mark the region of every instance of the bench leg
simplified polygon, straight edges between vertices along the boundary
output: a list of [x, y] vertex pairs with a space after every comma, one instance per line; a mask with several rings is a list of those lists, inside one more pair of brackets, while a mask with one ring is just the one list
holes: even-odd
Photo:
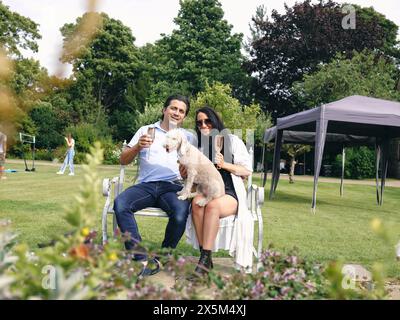
[[107, 203], [103, 210], [102, 217], [102, 241], [104, 245], [106, 243], [108, 238], [107, 233], [107, 220], [108, 208]]
[[263, 233], [263, 223], [262, 214], [261, 210], [257, 204], [257, 208], [258, 226], [258, 240], [257, 257], [258, 261], [257, 266], [257, 272], [262, 266], [261, 257], [262, 251]]
[[115, 239], [116, 235], [117, 237], [118, 227], [116, 219], [116, 216], [114, 212], [113, 215], [113, 236]]

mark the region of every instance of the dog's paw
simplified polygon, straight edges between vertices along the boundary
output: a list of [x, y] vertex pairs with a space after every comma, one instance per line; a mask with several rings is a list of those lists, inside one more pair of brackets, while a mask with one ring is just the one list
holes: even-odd
[[198, 200], [197, 199], [196, 204], [201, 207], [207, 206], [206, 205], [209, 201], [205, 198], [203, 198]]
[[186, 200], [188, 198], [188, 194], [184, 193], [183, 193], [179, 195], [178, 198], [180, 200]]
[[179, 196], [183, 194], [183, 190], [179, 191], [175, 194], [177, 194]]
[[188, 198], [193, 198], [197, 196], [199, 194], [197, 192], [193, 192], [189, 194]]

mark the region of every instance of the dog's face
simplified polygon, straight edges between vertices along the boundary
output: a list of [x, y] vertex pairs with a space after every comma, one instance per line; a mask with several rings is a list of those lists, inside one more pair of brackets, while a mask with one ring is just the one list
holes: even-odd
[[165, 142], [163, 146], [166, 150], [169, 153], [175, 150], [179, 150], [180, 146], [181, 148], [182, 141], [183, 139], [182, 134], [179, 130], [175, 129], [173, 129], [167, 133]]

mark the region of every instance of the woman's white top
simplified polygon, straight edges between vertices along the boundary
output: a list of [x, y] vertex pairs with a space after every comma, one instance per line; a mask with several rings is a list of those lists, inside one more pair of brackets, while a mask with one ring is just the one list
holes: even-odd
[[75, 142], [74, 138], [71, 138], [71, 142], [69, 143], [72, 145], [67, 147], [71, 150], [74, 150]]
[[[236, 267], [241, 267], [249, 270], [252, 266], [254, 224], [254, 220], [251, 213], [248, 208], [247, 199], [247, 192], [242, 178], [231, 173], [231, 175], [235, 191], [238, 198], [238, 211], [237, 215], [233, 215], [220, 219], [220, 227], [215, 242], [213, 251], [220, 249], [229, 250], [229, 254], [235, 259]], [[251, 172], [253, 171], [251, 158], [247, 150], [245, 145], [241, 139], [234, 135], [229, 135], [232, 149], [233, 159], [233, 164], [240, 165], [244, 167]], [[191, 215], [188, 218], [186, 226], [186, 237], [187, 242], [196, 248], [200, 248], [198, 242]]]

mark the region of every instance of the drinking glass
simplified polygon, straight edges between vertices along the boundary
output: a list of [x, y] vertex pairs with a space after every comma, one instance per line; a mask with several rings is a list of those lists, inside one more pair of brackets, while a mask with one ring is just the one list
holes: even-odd
[[[216, 153], [217, 154], [221, 152], [223, 147], [224, 137], [221, 135], [216, 135], [215, 138], [215, 144], [214, 146]], [[217, 169], [219, 169], [221, 168], [217, 165], [216, 164]]]
[[[155, 135], [155, 128], [154, 126], [149, 126], [151, 127], [148, 127], [147, 133], [154, 143]], [[147, 160], [149, 160], [150, 152], [150, 146], [147, 154]]]

